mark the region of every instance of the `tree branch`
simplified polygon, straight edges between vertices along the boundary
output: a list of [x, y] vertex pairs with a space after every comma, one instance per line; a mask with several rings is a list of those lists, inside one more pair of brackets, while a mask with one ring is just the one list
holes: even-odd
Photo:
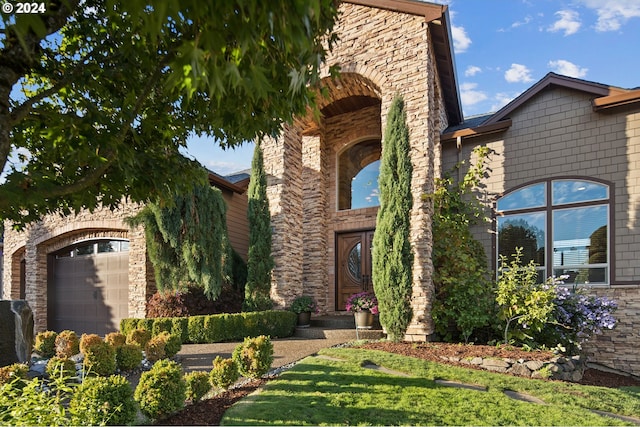
[[57, 92], [64, 86], [69, 82], [69, 79], [63, 79], [51, 87], [43, 91], [28, 99], [17, 107], [13, 109], [10, 115], [9, 123], [10, 127], [14, 125], [27, 116], [27, 115], [31, 110], [34, 104], [40, 101]]

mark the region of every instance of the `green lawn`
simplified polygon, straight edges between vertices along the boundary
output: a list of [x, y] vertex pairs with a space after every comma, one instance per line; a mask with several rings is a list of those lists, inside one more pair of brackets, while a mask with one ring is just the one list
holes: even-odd
[[[269, 382], [260, 393], [246, 398], [226, 412], [222, 425], [635, 425], [620, 419], [596, 414], [593, 410], [640, 418], [640, 388], [613, 389], [539, 380], [532, 380], [445, 365], [383, 352], [351, 348], [321, 350], [321, 355], [342, 360], [313, 357], [306, 358], [275, 380]], [[541, 399], [545, 404], [537, 404], [512, 399], [504, 394], [504, 390], [511, 390]], [[485, 387], [487, 391], [444, 386], [436, 383], [435, 379], [440, 379]], [[404, 376], [363, 367], [368, 364], [373, 364], [410, 375]]]

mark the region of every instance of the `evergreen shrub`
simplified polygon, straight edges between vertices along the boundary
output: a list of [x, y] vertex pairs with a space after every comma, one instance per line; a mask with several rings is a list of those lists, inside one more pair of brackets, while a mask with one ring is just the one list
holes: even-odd
[[208, 393], [211, 388], [211, 385], [209, 381], [209, 375], [205, 372], [199, 371], [195, 371], [185, 374], [184, 377], [187, 386], [186, 393], [186, 399], [192, 402], [196, 402], [200, 400]]
[[95, 334], [82, 334], [80, 340], [79, 346], [80, 352], [84, 354], [86, 350], [86, 348], [90, 346], [96, 344], [101, 343], [104, 341], [103, 340], [99, 335]]
[[28, 365], [21, 363], [15, 363], [7, 366], [0, 367], [0, 385], [7, 384], [17, 379], [26, 380], [29, 368]]
[[102, 341], [102, 342], [92, 344], [85, 348], [83, 363], [84, 370], [86, 374], [90, 375], [107, 376], [115, 373], [116, 365], [116, 352], [115, 348], [106, 342]]
[[91, 377], [85, 379], [83, 383], [75, 389], [69, 403], [69, 411], [71, 415], [71, 425], [131, 425], [135, 420], [137, 409], [133, 396], [133, 391], [129, 382], [123, 377], [119, 375], [114, 375], [104, 378]]
[[59, 357], [65, 357], [69, 358], [79, 353], [79, 340], [76, 333], [70, 330], [64, 330], [58, 334], [55, 340], [56, 354]]
[[134, 398], [138, 403], [143, 414], [152, 419], [157, 420], [169, 415], [181, 409], [184, 405], [186, 397], [186, 383], [180, 365], [173, 361], [165, 359], [155, 363], [149, 371], [142, 373], [140, 380], [134, 392]]
[[106, 335], [105, 336], [104, 341], [108, 343], [114, 347], [117, 348], [125, 344], [126, 342], [126, 336], [123, 334], [119, 332], [113, 332]]
[[218, 356], [212, 361], [213, 367], [209, 374], [210, 383], [215, 387], [226, 389], [237, 381], [240, 375], [237, 364], [233, 358], [225, 359]]
[[64, 358], [53, 356], [47, 363], [45, 368], [45, 372], [51, 377], [76, 377], [76, 371], [75, 362], [68, 358]]
[[120, 346], [116, 347], [116, 367], [122, 371], [129, 371], [139, 367], [143, 359], [143, 355], [142, 350], [140, 346], [136, 344], [125, 344]]
[[273, 361], [273, 346], [271, 342], [270, 337], [262, 335], [254, 338], [247, 337], [242, 344], [239, 344], [234, 350], [232, 356], [238, 367], [238, 370], [241, 375], [251, 378], [259, 378], [268, 372]]
[[153, 363], [162, 359], [166, 358], [166, 335], [158, 335], [150, 339], [145, 347], [145, 352], [146, 358], [149, 362]]
[[34, 347], [34, 351], [39, 355], [44, 358], [50, 358], [54, 356], [56, 352], [55, 340], [56, 340], [58, 334], [53, 331], [44, 331], [38, 333], [35, 338]]
[[127, 334], [126, 343], [131, 344], [138, 344], [141, 348], [145, 348], [147, 344], [151, 338], [151, 332], [147, 329], [138, 328], [132, 330]]

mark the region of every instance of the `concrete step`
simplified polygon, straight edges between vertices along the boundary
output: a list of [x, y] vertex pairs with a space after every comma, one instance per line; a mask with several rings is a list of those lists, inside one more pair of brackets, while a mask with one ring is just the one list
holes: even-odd
[[378, 316], [375, 316], [374, 324], [372, 329], [359, 329], [356, 334], [354, 315], [350, 313], [345, 314], [325, 315], [318, 316], [312, 315], [309, 327], [297, 327], [294, 336], [303, 338], [316, 339], [343, 339], [347, 341], [358, 339], [380, 339], [386, 337], [379, 323]]

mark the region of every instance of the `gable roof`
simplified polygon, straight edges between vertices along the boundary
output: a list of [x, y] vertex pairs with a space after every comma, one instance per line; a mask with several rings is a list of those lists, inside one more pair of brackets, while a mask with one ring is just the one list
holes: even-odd
[[459, 90], [456, 77], [456, 71], [449, 15], [448, 6], [417, 0], [345, 0], [346, 3], [393, 11], [416, 16], [423, 16], [431, 34], [435, 59], [446, 112], [450, 126], [463, 123], [463, 115], [461, 106]]
[[640, 105], [640, 89], [625, 89], [557, 74], [552, 71], [516, 98], [495, 113], [467, 119], [460, 125], [447, 128], [441, 135], [441, 141], [452, 140], [459, 138], [477, 136], [506, 130], [511, 124], [509, 117], [513, 111], [529, 101], [542, 91], [554, 86], [577, 90], [593, 95], [592, 105], [594, 111], [601, 111], [625, 105]]

